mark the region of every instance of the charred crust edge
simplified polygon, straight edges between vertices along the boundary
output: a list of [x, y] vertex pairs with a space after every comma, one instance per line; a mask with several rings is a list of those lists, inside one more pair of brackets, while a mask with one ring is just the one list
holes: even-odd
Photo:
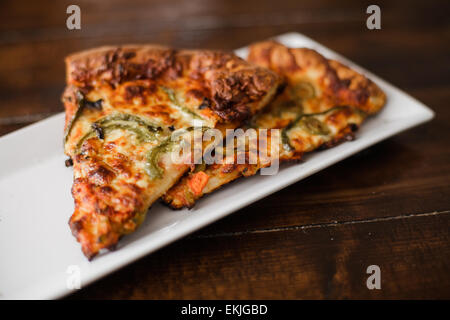
[[231, 53], [218, 51], [198, 50], [176, 50], [171, 48], [155, 45], [127, 45], [119, 47], [103, 47], [80, 52], [71, 55], [66, 58], [67, 83], [83, 90], [88, 91], [97, 85], [104, 84], [114, 87], [123, 82], [144, 79], [156, 80], [161, 79], [175, 79], [181, 76], [187, 77], [201, 81], [209, 93], [211, 103], [210, 108], [224, 121], [244, 120], [254, 113], [253, 109], [261, 107], [257, 104], [276, 87], [281, 83], [279, 77], [273, 72], [265, 68], [252, 65], [244, 60]]

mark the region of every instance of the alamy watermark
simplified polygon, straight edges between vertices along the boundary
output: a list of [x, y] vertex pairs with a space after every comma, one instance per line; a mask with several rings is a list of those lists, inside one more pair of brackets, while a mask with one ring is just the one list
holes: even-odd
[[380, 29], [381, 29], [381, 10], [379, 6], [377, 5], [371, 5], [367, 7], [366, 12], [366, 13], [371, 15], [366, 19], [366, 25], [369, 30]]
[[66, 281], [66, 285], [69, 290], [80, 289], [81, 289], [81, 270], [79, 266], [77, 265], [69, 265], [66, 270], [66, 274], [68, 275]]
[[72, 30], [80, 30], [81, 28], [81, 10], [79, 6], [77, 5], [69, 5], [66, 10], [66, 13], [70, 15], [67, 17], [66, 22], [67, 29]]
[[366, 279], [366, 285], [369, 290], [377, 289], [380, 290], [381, 288], [381, 270], [379, 266], [377, 265], [371, 265], [367, 267], [366, 272], [366, 273], [371, 275]]
[[228, 164], [238, 164], [260, 165], [260, 175], [273, 175], [277, 173], [279, 169], [279, 165], [281, 134], [279, 129], [255, 129], [251, 128], [245, 129], [227, 129], [224, 136], [220, 129], [202, 127], [201, 121], [194, 121], [194, 126], [192, 130], [184, 129], [177, 130], [171, 135], [170, 140], [166, 145], [172, 145], [172, 148], [167, 148], [170, 152], [171, 162], [175, 164], [199, 165], [202, 164], [208, 165], [217, 164], [227, 165]]

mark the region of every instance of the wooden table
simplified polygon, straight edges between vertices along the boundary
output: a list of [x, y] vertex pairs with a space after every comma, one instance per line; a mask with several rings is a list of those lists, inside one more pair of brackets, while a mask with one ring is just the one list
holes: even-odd
[[[382, 9], [382, 29], [371, 31], [365, 25], [367, 1], [364, 5], [357, 1], [307, 0], [278, 0], [273, 2], [257, 0], [219, 1], [204, 0], [174, 1], [117, 0], [111, 1], [1, 1], [0, 6], [0, 134], [4, 134], [63, 110], [59, 98], [64, 86], [63, 57], [71, 52], [99, 45], [150, 42], [182, 47], [235, 49], [254, 41], [290, 31], [301, 32], [374, 72], [431, 107], [437, 114], [433, 121], [393, 137], [244, 209], [219, 222], [140, 260], [76, 293], [71, 298], [229, 299], [370, 298], [450, 298], [450, 62], [450, 1], [375, 1]], [[81, 6], [82, 30], [68, 31], [65, 26], [66, 7], [74, 2]], [[368, 290], [366, 269], [370, 264], [381, 267], [381, 290]]]

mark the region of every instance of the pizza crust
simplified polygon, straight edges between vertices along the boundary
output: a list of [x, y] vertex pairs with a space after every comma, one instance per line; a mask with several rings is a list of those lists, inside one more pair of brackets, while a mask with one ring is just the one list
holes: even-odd
[[[260, 66], [266, 67], [285, 77], [288, 82], [295, 82], [301, 80], [307, 81], [313, 84], [320, 97], [320, 104], [323, 109], [324, 104], [330, 107], [341, 105], [345, 105], [357, 108], [369, 114], [374, 114], [380, 110], [384, 105], [386, 101], [386, 96], [382, 90], [368, 78], [343, 64], [333, 60], [328, 60], [324, 57], [314, 50], [307, 48], [289, 48], [281, 44], [274, 41], [265, 41], [251, 45], [248, 60], [248, 61]], [[314, 100], [308, 103], [316, 103]]]
[[183, 77], [191, 78], [199, 81], [202, 91], [211, 102], [210, 107], [219, 117], [221, 122], [243, 121], [260, 109], [268, 102], [262, 99], [266, 96], [272, 97], [281, 80], [275, 73], [267, 69], [253, 65], [231, 53], [205, 50], [177, 50], [157, 45], [125, 45], [120, 47], [108, 46], [84, 51], [70, 55], [66, 59], [67, 84], [86, 90], [104, 84], [116, 86], [127, 81], [140, 80], [155, 80], [170, 81]]

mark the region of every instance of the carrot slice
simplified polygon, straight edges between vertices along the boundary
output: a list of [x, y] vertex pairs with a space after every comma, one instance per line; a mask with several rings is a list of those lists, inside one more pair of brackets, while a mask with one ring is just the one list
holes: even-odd
[[206, 185], [209, 179], [209, 176], [205, 173], [201, 171], [192, 175], [188, 182], [190, 190], [196, 195], [200, 195], [203, 189]]

